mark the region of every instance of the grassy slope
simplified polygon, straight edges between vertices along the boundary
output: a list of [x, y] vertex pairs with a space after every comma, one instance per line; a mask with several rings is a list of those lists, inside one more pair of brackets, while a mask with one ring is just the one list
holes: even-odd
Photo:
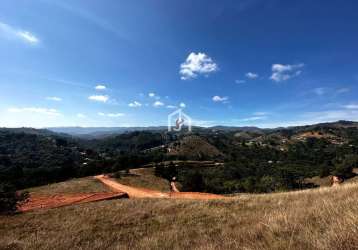
[[129, 185], [135, 187], [145, 188], [168, 192], [170, 191], [170, 185], [168, 181], [163, 178], [162, 178], [155, 176], [154, 172], [154, 168], [142, 168], [140, 169], [133, 169], [129, 172], [133, 175], [121, 177], [121, 178], [117, 180], [122, 184], [127, 185]]
[[60, 194], [64, 193], [69, 194], [78, 193], [101, 192], [105, 192], [109, 190], [100, 182], [92, 177], [87, 177], [85, 178], [81, 178], [68, 180], [68, 181], [51, 184], [44, 186], [35, 187], [27, 189], [26, 191], [30, 191], [28, 192], [39, 195], [45, 195]]
[[324, 188], [304, 191], [263, 195], [246, 195], [230, 200], [215, 201], [161, 200], [149, 199], [127, 200], [116, 200], [85, 204], [22, 214], [8, 217], [0, 217], [0, 249], [6, 247], [40, 249], [71, 249], [75, 248], [90, 249], [153, 249], [166, 248], [177, 249], [181, 248], [218, 249], [358, 249], [358, 184], [354, 183], [334, 188]]

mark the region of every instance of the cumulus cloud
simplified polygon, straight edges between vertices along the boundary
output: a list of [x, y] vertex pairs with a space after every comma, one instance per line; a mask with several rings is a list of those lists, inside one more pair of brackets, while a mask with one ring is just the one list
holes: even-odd
[[101, 84], [98, 85], [94, 87], [96, 88], [94, 89], [99, 90], [106, 90], [106, 86]]
[[195, 78], [199, 75], [207, 75], [214, 72], [218, 70], [218, 67], [216, 63], [208, 56], [204, 53], [197, 53], [191, 52], [188, 56], [185, 62], [180, 65], [180, 71], [181, 79], [183, 80], [187, 80]]
[[213, 96], [212, 99], [214, 102], [224, 102], [228, 101], [228, 97], [222, 97], [215, 95], [217, 96]]
[[38, 44], [40, 41], [35, 35], [28, 31], [24, 30], [18, 29], [9, 25], [5, 23], [0, 22], [0, 34], [1, 34], [7, 38], [10, 39], [17, 39], [32, 45]]
[[159, 107], [164, 106], [164, 103], [160, 101], [155, 101], [153, 104], [154, 107]]
[[76, 115], [78, 118], [86, 118], [87, 116], [85, 114], [79, 113]]
[[143, 105], [139, 102], [135, 101], [130, 103], [127, 105], [130, 107], [136, 108], [134, 107], [140, 107]]
[[8, 109], [8, 112], [15, 113], [34, 113], [46, 115], [53, 116], [58, 116], [62, 114], [58, 111], [59, 110], [47, 108], [29, 107], [19, 108], [13, 107]]
[[161, 98], [160, 96], [153, 92], [150, 92], [149, 94], [148, 92], [148, 96], [151, 98], [158, 100], [162, 99]]
[[245, 76], [248, 78], [253, 80], [254, 79], [258, 78], [259, 76], [257, 73], [249, 72], [248, 73], [247, 72]]
[[62, 98], [54, 96], [50, 96], [52, 97], [46, 97], [46, 100], [55, 101], [60, 102], [58, 101], [62, 101]]
[[277, 64], [273, 64], [272, 67], [272, 74], [270, 78], [270, 79], [276, 82], [280, 82], [288, 80], [301, 74], [302, 72], [300, 69], [304, 67], [304, 64], [302, 63], [298, 64], [290, 65]]
[[92, 101], [102, 102], [105, 103], [109, 100], [109, 96], [105, 95], [91, 95], [93, 96], [89, 96], [88, 99]]
[[119, 117], [121, 117], [125, 115], [124, 113], [107, 113], [99, 112], [98, 115], [103, 116], [114, 118]]

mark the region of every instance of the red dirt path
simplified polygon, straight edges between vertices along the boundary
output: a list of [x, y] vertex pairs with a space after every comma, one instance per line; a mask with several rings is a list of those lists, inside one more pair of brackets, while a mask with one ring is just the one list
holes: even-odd
[[128, 186], [117, 182], [104, 175], [100, 175], [93, 177], [99, 180], [105, 185], [110, 188], [113, 192], [80, 193], [76, 194], [59, 194], [48, 196], [30, 194], [30, 198], [24, 203], [19, 205], [18, 210], [24, 212], [33, 210], [54, 208], [71, 205], [106, 200], [124, 198], [162, 198], [185, 199], [205, 200], [216, 199], [224, 199], [229, 198], [224, 196], [214, 194], [193, 192], [164, 192], [153, 190]]
[[119, 182], [115, 181], [104, 175], [99, 175], [94, 177], [99, 180], [107, 186], [114, 191], [119, 192], [127, 193], [130, 198], [163, 198], [186, 199], [206, 200], [215, 199], [225, 199], [229, 197], [227, 197], [220, 195], [206, 193], [190, 192], [172, 192], [170, 193], [153, 190], [133, 187], [121, 184]]
[[58, 194], [50, 196], [44, 196], [30, 195], [30, 197], [26, 203], [22, 204], [18, 208], [18, 210], [24, 212], [34, 210], [42, 209], [55, 208], [69, 205], [78, 204], [97, 201], [115, 199], [123, 198], [127, 198], [129, 196], [125, 193], [120, 192], [112, 193], [108, 193], [99, 192], [97, 193], [93, 193], [71, 194]]

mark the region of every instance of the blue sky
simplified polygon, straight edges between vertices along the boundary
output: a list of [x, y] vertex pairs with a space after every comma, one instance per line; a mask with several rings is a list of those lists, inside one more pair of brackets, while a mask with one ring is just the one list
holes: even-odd
[[203, 126], [224, 125], [269, 127], [297, 125], [345, 119], [358, 121], [358, 14], [358, 2], [353, 0], [297, 1], [271, 0], [225, 0], [221, 1], [205, 0], [188, 1], [178, 0], [135, 1], [111, 0], [102, 1], [86, 0], [1, 0], [0, 8], [0, 126], [13, 127], [27, 126], [38, 127], [61, 126], [141, 126], [166, 125], [167, 115], [179, 107], [192, 117], [194, 124]]

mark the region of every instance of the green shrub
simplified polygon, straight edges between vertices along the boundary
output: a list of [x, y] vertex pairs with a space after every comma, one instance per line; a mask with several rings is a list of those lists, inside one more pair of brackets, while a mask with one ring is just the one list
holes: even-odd
[[23, 193], [16, 192], [16, 190], [13, 185], [6, 183], [0, 183], [0, 214], [7, 214], [16, 212], [17, 208], [17, 205], [21, 202], [25, 201], [28, 197], [28, 193], [26, 192], [21, 192]]

